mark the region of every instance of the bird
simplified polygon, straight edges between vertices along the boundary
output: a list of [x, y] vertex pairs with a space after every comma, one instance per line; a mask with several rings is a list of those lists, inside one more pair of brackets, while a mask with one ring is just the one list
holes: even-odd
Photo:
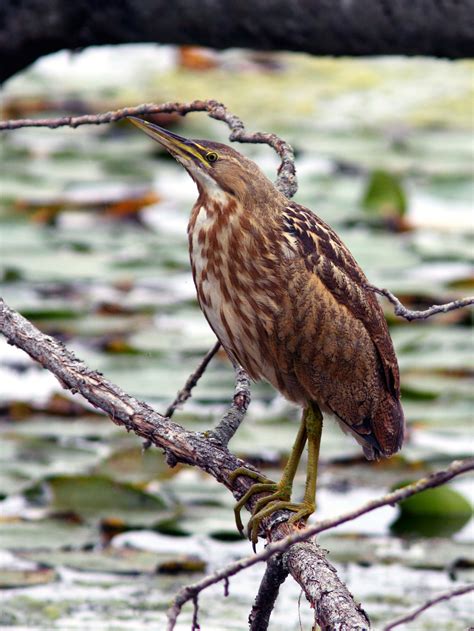
[[[315, 509], [316, 486], [323, 414], [332, 415], [344, 431], [352, 435], [361, 446], [368, 460], [391, 456], [401, 448], [404, 435], [404, 415], [400, 400], [400, 381], [398, 363], [383, 311], [361, 268], [335, 231], [312, 211], [286, 197], [264, 174], [256, 163], [227, 145], [213, 141], [187, 139], [142, 118], [129, 117], [132, 123], [161, 145], [183, 166], [197, 186], [198, 197], [191, 211], [188, 227], [188, 242], [192, 272], [200, 308], [234, 366], [242, 366], [253, 380], [265, 379], [288, 400], [302, 407], [302, 418], [294, 445], [280, 481], [274, 482], [245, 467], [233, 471], [233, 480], [241, 474], [256, 481], [235, 506], [237, 529], [244, 531], [240, 511], [254, 494], [265, 494], [255, 503], [248, 526], [248, 533], [255, 547], [262, 521], [277, 510], [286, 509], [292, 513], [289, 521], [297, 526], [303, 525]], [[306, 443], [309, 449], [303, 502], [291, 501], [293, 481]]]

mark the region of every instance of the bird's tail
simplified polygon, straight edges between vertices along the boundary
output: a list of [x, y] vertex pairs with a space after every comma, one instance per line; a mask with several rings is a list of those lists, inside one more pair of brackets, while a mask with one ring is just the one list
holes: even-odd
[[[405, 422], [403, 410], [399, 399], [394, 397], [388, 391], [380, 402], [372, 422], [374, 444], [369, 446], [367, 452], [372, 446], [373, 453], [371, 458], [376, 458], [381, 456], [388, 457], [397, 452], [401, 447], [403, 443], [405, 432]], [[370, 457], [368, 453], [365, 454]]]

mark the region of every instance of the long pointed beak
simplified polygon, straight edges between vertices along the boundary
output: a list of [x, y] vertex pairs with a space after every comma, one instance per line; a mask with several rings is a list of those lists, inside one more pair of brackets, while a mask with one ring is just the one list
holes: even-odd
[[189, 161], [190, 159], [202, 166], [209, 168], [209, 164], [205, 157], [206, 149], [194, 141], [185, 138], [160, 127], [150, 122], [130, 115], [127, 119], [135, 125], [154, 140], [161, 144], [165, 148], [174, 156]]

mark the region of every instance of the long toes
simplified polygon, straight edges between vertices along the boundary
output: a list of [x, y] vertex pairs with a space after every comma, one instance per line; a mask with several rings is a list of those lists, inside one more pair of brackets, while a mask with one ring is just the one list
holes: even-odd
[[287, 522], [292, 524], [307, 518], [315, 511], [315, 504], [305, 503], [293, 503], [281, 498], [281, 496], [277, 496], [277, 499], [270, 501], [258, 511], [255, 511], [248, 523], [248, 535], [254, 547], [257, 542], [261, 521], [279, 510], [289, 510], [295, 512]]
[[[286, 499], [280, 498], [282, 497], [276, 494], [276, 498], [272, 500], [261, 508], [258, 512], [255, 510], [248, 523], [248, 536], [254, 545], [256, 543], [262, 520], [271, 515], [276, 511], [285, 509], [288, 510], [299, 510], [300, 505], [291, 503]], [[267, 499], [266, 497], [261, 499]]]
[[274, 491], [277, 487], [276, 483], [275, 483], [269, 481], [264, 483], [259, 483], [252, 485], [242, 497], [236, 504], [234, 508], [234, 512], [235, 520], [237, 528], [242, 535], [244, 531], [244, 527], [241, 518], [240, 514], [242, 509], [252, 496], [257, 493]]
[[242, 476], [247, 477], [260, 483], [268, 483], [273, 481], [267, 479], [266, 477], [255, 471], [244, 467], [240, 467], [232, 471], [229, 475], [229, 480], [233, 483], [237, 477]]
[[289, 523], [293, 524], [298, 522], [304, 519], [306, 521], [309, 516], [315, 511], [315, 503], [303, 503], [299, 505], [296, 505], [300, 507], [295, 514], [290, 517]]
[[282, 493], [278, 488], [275, 492], [259, 499], [256, 503], [253, 510], [253, 515], [257, 515], [263, 508], [276, 501], [289, 501], [289, 495], [285, 493]]

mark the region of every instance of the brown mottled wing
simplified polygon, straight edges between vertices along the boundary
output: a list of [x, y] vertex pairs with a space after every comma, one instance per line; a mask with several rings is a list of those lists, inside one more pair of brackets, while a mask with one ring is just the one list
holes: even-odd
[[[373, 292], [367, 288], [368, 281], [352, 255], [333, 230], [312, 212], [297, 204], [291, 203], [283, 210], [283, 230], [289, 247], [296, 254], [294, 265], [300, 264], [299, 275], [305, 275], [305, 285], [309, 288], [313, 287], [312, 296], [303, 301], [295, 297], [316, 319], [321, 316], [325, 300], [335, 324], [333, 328], [326, 321], [326, 330], [336, 341], [325, 355], [325, 349], [313, 358], [317, 371], [319, 360], [322, 372], [326, 371], [332, 377], [342, 375], [341, 394], [339, 398], [332, 389], [332, 385], [321, 376], [316, 376], [316, 388], [331, 393], [322, 404], [330, 409], [356, 434], [386, 456], [399, 449], [403, 436], [403, 413], [399, 402], [400, 386], [398, 366], [396, 357], [382, 310]], [[361, 403], [358, 408], [351, 406], [343, 399], [352, 397], [356, 399], [371, 398], [370, 405]], [[311, 318], [307, 317], [302, 326], [306, 326]], [[344, 377], [344, 360], [348, 368]], [[350, 375], [351, 361], [354, 373]], [[301, 271], [304, 263], [306, 274]], [[337, 373], [338, 362], [342, 366]]]

